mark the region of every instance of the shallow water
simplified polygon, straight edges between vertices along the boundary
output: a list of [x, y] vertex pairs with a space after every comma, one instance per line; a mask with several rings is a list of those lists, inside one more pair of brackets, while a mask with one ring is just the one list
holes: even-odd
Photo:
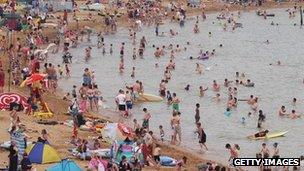
[[[114, 54], [102, 56], [102, 49], [92, 48], [92, 58], [88, 63], [84, 62], [84, 50], [90, 43], [83, 43], [76, 49], [69, 50], [73, 55], [72, 78], [68, 80], [60, 79], [60, 86], [66, 91], [72, 90], [72, 85], [81, 85], [83, 68], [87, 67], [95, 71], [98, 84], [109, 107], [115, 110], [114, 98], [119, 89], [124, 88], [125, 84], [131, 84], [137, 80], [141, 80], [144, 84], [145, 92], [158, 95], [158, 85], [162, 77], [164, 68], [168, 61], [169, 54], [158, 61], [154, 58], [152, 44], [159, 46], [173, 44], [178, 44], [182, 47], [187, 47], [188, 51], [175, 54], [176, 69], [173, 73], [172, 79], [166, 87], [172, 92], [176, 92], [181, 99], [182, 125], [182, 145], [193, 151], [199, 149], [197, 136], [193, 133], [195, 129], [194, 120], [195, 103], [201, 103], [201, 120], [207, 136], [207, 145], [210, 149], [204, 156], [221, 161], [227, 161], [228, 153], [224, 148], [226, 143], [240, 144], [242, 157], [253, 157], [259, 151], [262, 141], [249, 141], [245, 136], [257, 132], [257, 116], [247, 117], [249, 106], [244, 102], [238, 102], [238, 109], [232, 111], [232, 116], [228, 118], [223, 115], [226, 105], [226, 89], [222, 85], [221, 94], [224, 100], [219, 104], [212, 102], [211, 98], [216, 94], [209, 89], [203, 98], [198, 97], [198, 87], [202, 85], [210, 87], [213, 79], [223, 84], [225, 78], [235, 81], [235, 71], [244, 72], [248, 78], [255, 82], [255, 88], [247, 88], [239, 86], [238, 99], [248, 98], [250, 94], [258, 96], [260, 101], [259, 106], [266, 114], [267, 119], [263, 126], [271, 131], [278, 131], [289, 130], [288, 134], [284, 137], [268, 140], [267, 144], [271, 147], [274, 142], [278, 142], [281, 155], [285, 157], [298, 157], [303, 154], [304, 141], [303, 134], [303, 119], [292, 120], [278, 117], [278, 110], [281, 105], [285, 105], [289, 113], [295, 107], [299, 114], [304, 112], [303, 101], [303, 93], [304, 87], [302, 83], [304, 64], [303, 56], [304, 52], [302, 40], [304, 33], [302, 28], [292, 26], [294, 22], [299, 23], [299, 16], [292, 20], [288, 19], [288, 15], [283, 9], [273, 10], [277, 17], [265, 20], [254, 13], [244, 13], [237, 21], [243, 23], [243, 27], [233, 31], [224, 32], [216, 20], [216, 14], [207, 15], [207, 20], [199, 23], [201, 33], [195, 35], [192, 31], [195, 20], [188, 20], [183, 29], [176, 23], [168, 23], [160, 26], [160, 32], [164, 31], [168, 32], [171, 27], [180, 33], [177, 37], [171, 38], [167, 37], [163, 38], [154, 36], [154, 27], [145, 28], [136, 36], [139, 40], [144, 34], [149, 42], [143, 59], [132, 60], [132, 51], [133, 47], [129, 38], [127, 29], [120, 29], [117, 35], [109, 35], [104, 38], [108, 52], [110, 42], [114, 47]], [[171, 107], [167, 107], [164, 101], [160, 103], [144, 103], [134, 107], [134, 118], [142, 119], [142, 108], [146, 106], [152, 115], [151, 127], [158, 136], [158, 126], [163, 124], [168, 141], [171, 134], [170, 127]], [[206, 66], [213, 66], [210, 71], [206, 71], [201, 75], [195, 74], [195, 64], [197, 60], [190, 61], [186, 59], [190, 56], [197, 56], [200, 48], [197, 44], [201, 44], [204, 51], [216, 49], [216, 56], [206, 61], [199, 61]], [[118, 72], [120, 42], [126, 42], [125, 63], [125, 72], [122, 76]], [[59, 54], [50, 59], [56, 64], [60, 64], [62, 60]], [[132, 80], [130, 76], [132, 67], [136, 66], [136, 78]], [[291, 106], [292, 97], [297, 97], [299, 102], [296, 107]], [[269, 66], [269, 63], [274, 63], [278, 60], [282, 60], [283, 66]], [[183, 90], [187, 83], [191, 85], [189, 93]], [[246, 125], [241, 125], [241, 119], [243, 115], [246, 119]], [[270, 21], [278, 22], [280, 26], [271, 26]], [[158, 68], [153, 67], [156, 62], [161, 66]], [[264, 43], [267, 39], [271, 42], [267, 45]], [[208, 31], [212, 32], [212, 37], [208, 36]], [[190, 46], [185, 45], [187, 41], [191, 42]], [[96, 37], [91, 43], [96, 44]], [[223, 48], [219, 48], [219, 44], [223, 44]]]

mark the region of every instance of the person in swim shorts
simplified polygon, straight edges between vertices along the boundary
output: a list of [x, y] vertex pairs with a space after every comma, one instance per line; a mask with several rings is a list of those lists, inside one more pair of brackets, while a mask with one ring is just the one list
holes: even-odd
[[173, 110], [178, 111], [179, 111], [179, 106], [180, 100], [177, 96], [176, 93], [173, 93], [172, 96], [172, 104]]

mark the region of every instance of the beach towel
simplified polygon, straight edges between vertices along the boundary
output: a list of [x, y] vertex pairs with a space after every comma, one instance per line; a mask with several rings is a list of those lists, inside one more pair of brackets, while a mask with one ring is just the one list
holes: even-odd
[[20, 131], [16, 131], [12, 133], [10, 137], [11, 138], [11, 142], [14, 142], [15, 143], [18, 150], [18, 158], [19, 162], [22, 160], [24, 152], [27, 146], [25, 139], [25, 137], [24, 133], [23, 133]]

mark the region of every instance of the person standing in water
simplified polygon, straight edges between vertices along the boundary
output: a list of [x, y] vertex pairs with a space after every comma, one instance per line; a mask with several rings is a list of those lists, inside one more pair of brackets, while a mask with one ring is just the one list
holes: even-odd
[[117, 105], [119, 111], [121, 112], [122, 116], [124, 116], [126, 112], [126, 96], [123, 90], [119, 90], [119, 94], [116, 96], [115, 101]]
[[131, 78], [134, 79], [135, 77], [135, 67], [132, 67]]
[[196, 63], [196, 67], [195, 71], [199, 74], [202, 74], [203, 71], [201, 65], [198, 63]]
[[110, 49], [109, 52], [111, 56], [113, 53], [113, 44], [110, 44]]
[[161, 80], [161, 83], [159, 85], [159, 90], [160, 96], [165, 97], [166, 95], [166, 84], [165, 80]]
[[264, 115], [262, 110], [259, 110], [258, 123], [257, 128], [261, 128], [262, 124], [265, 120], [266, 117], [265, 114]]
[[170, 92], [169, 89], [166, 93], [167, 103], [167, 105], [171, 105], [172, 103], [172, 97]]
[[230, 151], [230, 156], [228, 160], [230, 164], [228, 165], [233, 166], [233, 160], [234, 158], [238, 158], [239, 156], [239, 155], [236, 149], [231, 147], [231, 146], [228, 142], [225, 147]]
[[200, 111], [199, 107], [200, 109], [200, 104], [198, 103], [196, 103], [195, 116], [195, 122], [196, 124], [199, 123], [200, 119]]
[[179, 106], [180, 100], [177, 96], [176, 93], [173, 93], [172, 96], [172, 106], [174, 111], [179, 111]]
[[124, 71], [124, 61], [122, 57], [119, 64], [119, 73], [123, 73]]
[[142, 127], [148, 130], [149, 130], [149, 120], [151, 119], [151, 115], [148, 111], [147, 108], [143, 108], [144, 116], [143, 120]]
[[278, 144], [276, 141], [273, 145], [273, 158], [280, 158], [279, 151]]
[[91, 49], [92, 49], [89, 45], [89, 47], [85, 49], [85, 61], [88, 62], [88, 61], [91, 57]]
[[[171, 125], [173, 132], [171, 142], [172, 143], [178, 142], [176, 143], [180, 144], [181, 142], [181, 134], [180, 119], [179, 113], [177, 111], [173, 111], [173, 115], [171, 119]], [[178, 135], [178, 140], [177, 138]]]
[[205, 90], [202, 85], [201, 87], [200, 85], [199, 89], [199, 93], [200, 97], [203, 97], [205, 93], [206, 90], [208, 90], [208, 86]]
[[202, 150], [203, 146], [204, 146], [207, 151], [208, 149], [205, 143], [206, 143], [206, 135], [203, 128], [202, 127], [200, 122], [199, 122], [195, 125], [197, 125], [197, 131], [199, 139], [199, 143]]
[[155, 32], [156, 36], [159, 36], [159, 23], [157, 23], [155, 28]]
[[262, 147], [260, 151], [260, 155], [261, 153], [263, 157], [266, 158], [270, 156], [270, 152], [266, 144], [267, 143], [262, 143]]
[[213, 86], [212, 84], [213, 90], [213, 91], [218, 92], [220, 91], [220, 85], [215, 81], [217, 80], [213, 80]]
[[132, 113], [131, 112], [133, 105], [131, 93], [128, 91], [126, 91], [125, 98], [126, 101], [126, 105], [128, 116]]
[[163, 129], [163, 126], [161, 125], [159, 125], [159, 129], [161, 141], [164, 142], [164, 139], [165, 133]]

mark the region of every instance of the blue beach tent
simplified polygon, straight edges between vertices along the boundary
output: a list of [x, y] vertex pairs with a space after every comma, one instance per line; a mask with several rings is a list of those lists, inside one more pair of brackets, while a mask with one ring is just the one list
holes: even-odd
[[83, 171], [74, 161], [67, 159], [62, 160], [60, 163], [59, 163], [55, 165], [52, 166], [45, 171]]

